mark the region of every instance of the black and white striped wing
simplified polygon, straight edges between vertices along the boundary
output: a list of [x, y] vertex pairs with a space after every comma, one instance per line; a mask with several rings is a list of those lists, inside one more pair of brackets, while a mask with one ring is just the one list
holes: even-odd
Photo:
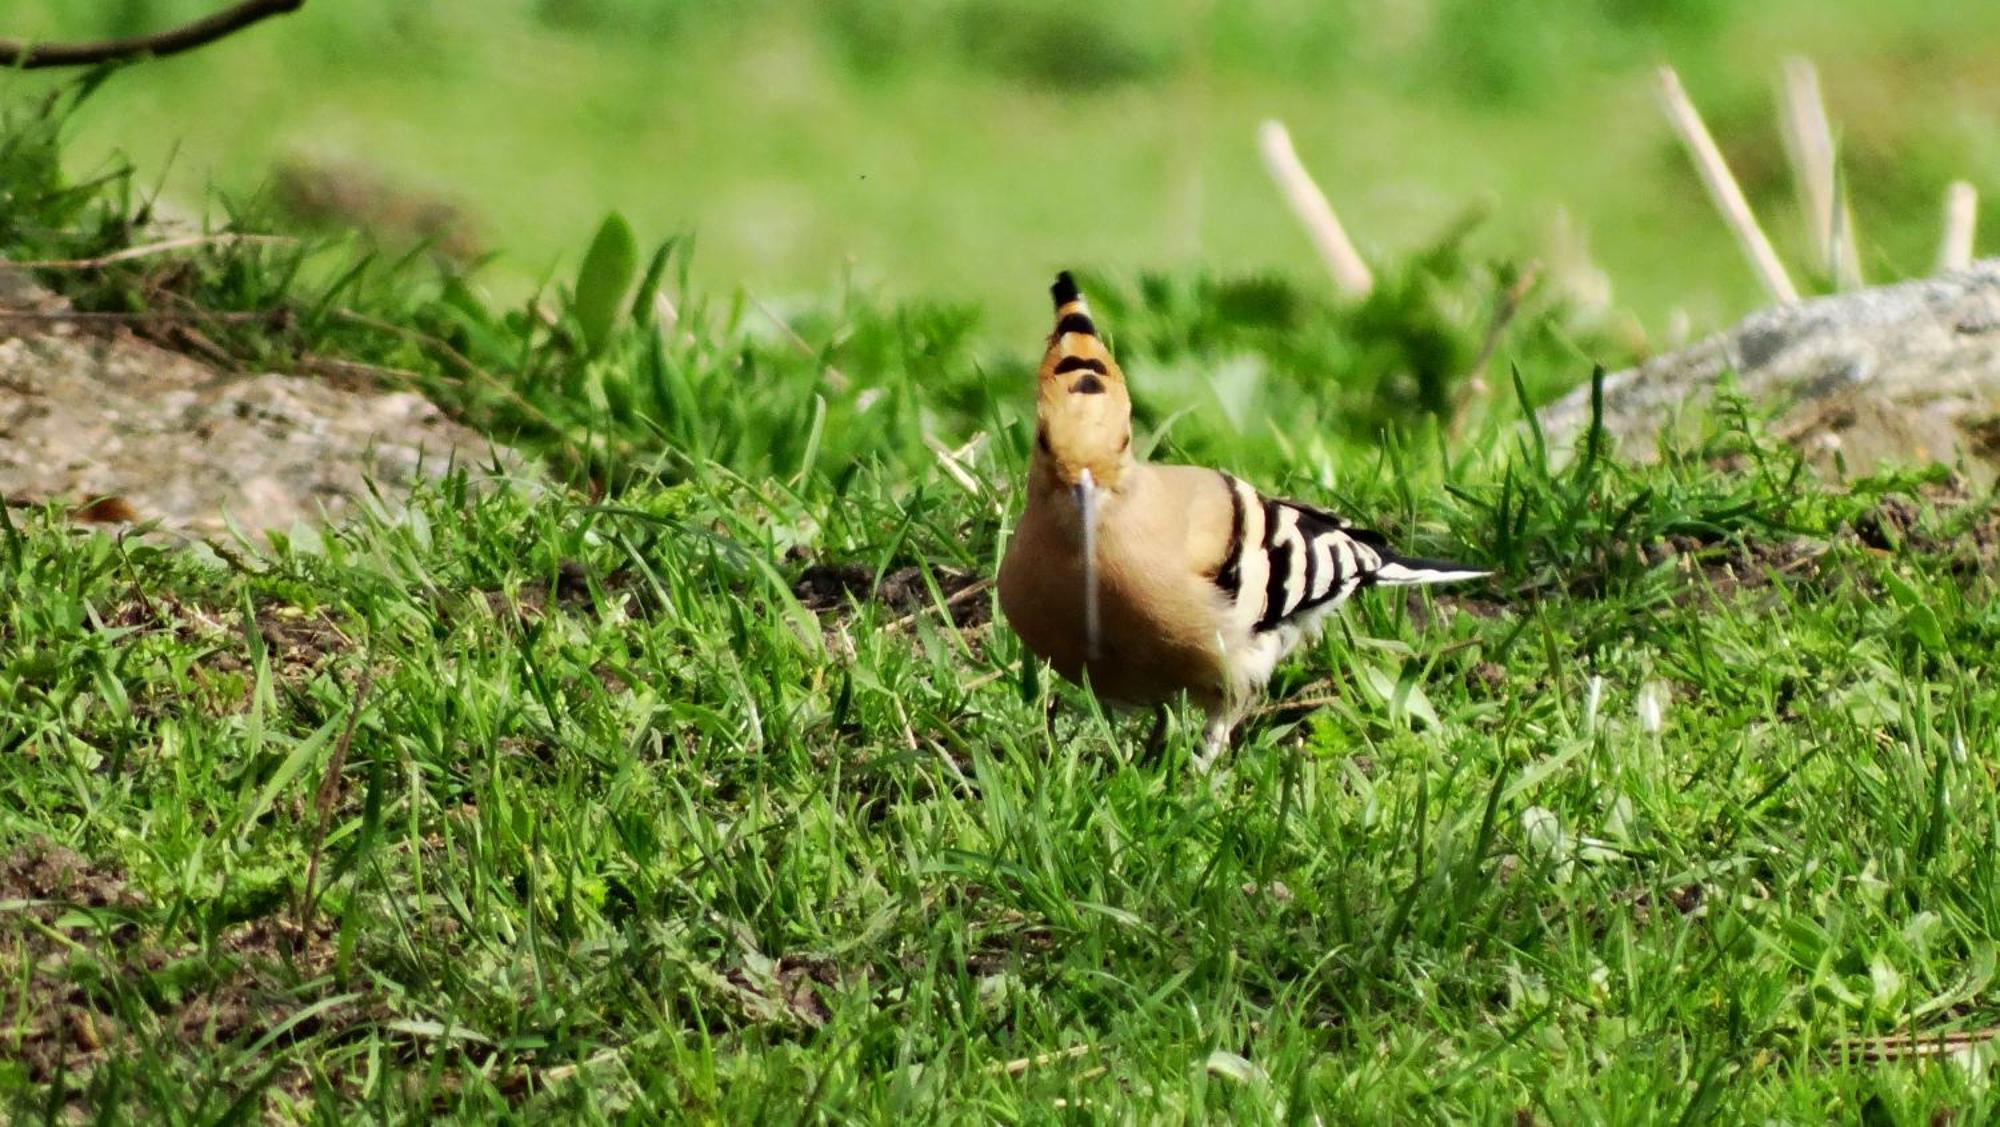
[[1392, 552], [1381, 534], [1355, 526], [1334, 513], [1291, 501], [1262, 497], [1247, 484], [1223, 474], [1232, 496], [1232, 531], [1215, 582], [1236, 604], [1240, 621], [1256, 634], [1269, 632], [1338, 605], [1358, 589], [1371, 586], [1434, 583], [1476, 578], [1487, 572], [1450, 563], [1404, 557]]

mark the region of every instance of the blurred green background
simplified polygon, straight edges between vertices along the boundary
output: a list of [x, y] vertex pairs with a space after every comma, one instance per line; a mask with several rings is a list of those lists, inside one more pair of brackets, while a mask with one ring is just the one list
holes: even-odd
[[[1594, 293], [1588, 269], [1563, 268], [1558, 279], [1614, 310], [1612, 319], [1639, 348], [1662, 344], [1672, 326], [1715, 328], [1761, 300], [1653, 101], [1652, 64], [1676, 64], [1801, 283], [1819, 287], [1776, 127], [1775, 79], [1783, 57], [1802, 52], [1820, 65], [1871, 281], [1926, 272], [1935, 253], [1942, 188], [1957, 176], [1983, 187], [1984, 229], [2000, 224], [2000, 5], [1953, 0], [1852, 3], [1704, 0], [1120, 0], [1096, 4], [1035, 0], [310, 0], [303, 9], [198, 52], [120, 73], [72, 124], [71, 175], [125, 152], [182, 212], [261, 192], [314, 219], [448, 230], [458, 253], [502, 252], [482, 276], [497, 290], [521, 289], [570, 266], [607, 209], [623, 210], [644, 239], [692, 232], [694, 282], [771, 301], [858, 284], [884, 295], [974, 302], [988, 313], [983, 331], [1040, 332], [1045, 279], [1057, 267], [1276, 274], [1325, 286], [1319, 264], [1265, 175], [1253, 139], [1260, 119], [1281, 118], [1366, 255], [1395, 260], [1481, 213], [1466, 249], [1486, 259], [1596, 265], [1610, 285]], [[0, 35], [73, 39], [155, 30], [223, 6], [216, 0], [16, 0], [0, 9]], [[18, 72], [1, 78], [19, 95], [57, 80]]]

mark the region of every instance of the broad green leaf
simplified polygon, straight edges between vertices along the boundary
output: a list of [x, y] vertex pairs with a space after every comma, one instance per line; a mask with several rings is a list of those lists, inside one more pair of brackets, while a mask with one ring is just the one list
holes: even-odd
[[1907, 623], [1912, 633], [1926, 650], [1941, 654], [1946, 648], [1946, 642], [1940, 621], [1935, 611], [1928, 605], [1919, 604], [1908, 608]]
[[518, 342], [509, 338], [479, 298], [461, 279], [455, 277], [445, 280], [438, 305], [438, 313], [460, 331], [459, 347], [476, 363], [491, 368], [503, 368], [512, 362], [519, 349]]
[[587, 353], [593, 357], [601, 353], [609, 338], [637, 265], [636, 243], [630, 226], [619, 213], [611, 212], [602, 222], [579, 270], [575, 291], [575, 312], [583, 332]]
[[1885, 570], [1882, 577], [1885, 586], [1895, 602], [1905, 613], [1906, 623], [1911, 633], [1921, 645], [1931, 652], [1942, 652], [1945, 648], [1945, 639], [1940, 621], [1935, 611], [1924, 599], [1911, 583], [1893, 571]]
[[1884, 570], [1882, 577], [1885, 586], [1897, 605], [1908, 611], [1922, 604], [1922, 599], [1911, 584], [1893, 571]]

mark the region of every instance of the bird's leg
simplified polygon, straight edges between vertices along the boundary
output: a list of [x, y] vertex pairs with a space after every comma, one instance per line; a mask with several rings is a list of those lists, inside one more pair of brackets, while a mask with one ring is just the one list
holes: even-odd
[[1155, 705], [1153, 724], [1145, 744], [1145, 756], [1148, 761], [1157, 760], [1163, 751], [1169, 718], [1169, 708], [1164, 702]]
[[1193, 761], [1193, 767], [1198, 774], [1207, 775], [1215, 763], [1228, 748], [1231, 729], [1233, 725], [1231, 714], [1226, 710], [1218, 710], [1210, 713], [1204, 731], [1204, 750]]

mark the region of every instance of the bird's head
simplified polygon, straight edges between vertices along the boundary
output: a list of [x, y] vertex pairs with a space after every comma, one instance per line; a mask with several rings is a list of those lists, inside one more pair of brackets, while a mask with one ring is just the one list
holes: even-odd
[[1132, 453], [1131, 402], [1123, 374], [1100, 338], [1087, 306], [1068, 272], [1062, 272], [1052, 287], [1056, 321], [1038, 376], [1036, 447], [1030, 474], [1030, 488], [1053, 498], [1064, 498], [1072, 505], [1083, 564], [1084, 627], [1088, 659], [1095, 661], [1100, 655], [1097, 568], [1097, 537], [1104, 498], [1115, 497], [1136, 462]]

